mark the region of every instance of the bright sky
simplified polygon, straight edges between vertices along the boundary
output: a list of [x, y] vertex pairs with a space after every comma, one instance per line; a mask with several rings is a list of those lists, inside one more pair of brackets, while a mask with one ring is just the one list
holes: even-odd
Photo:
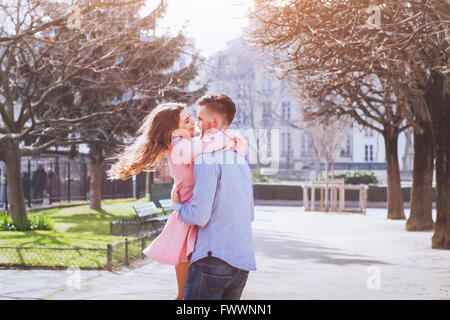
[[[164, 28], [168, 28], [174, 33], [182, 29], [184, 24], [184, 34], [189, 37], [195, 39], [196, 48], [199, 49], [201, 54], [208, 57], [215, 52], [225, 48], [227, 41], [237, 38], [242, 34], [242, 29], [247, 27], [248, 21], [246, 17], [248, 10], [253, 4], [253, 0], [168, 0], [168, 8], [164, 20], [160, 23], [160, 27]], [[154, 0], [147, 0], [147, 5], [150, 9], [156, 1]]]

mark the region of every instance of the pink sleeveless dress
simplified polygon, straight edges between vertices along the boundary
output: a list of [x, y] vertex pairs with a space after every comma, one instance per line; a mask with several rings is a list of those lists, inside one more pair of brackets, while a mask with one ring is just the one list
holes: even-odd
[[[168, 156], [168, 161], [170, 174], [174, 180], [174, 189], [181, 181], [183, 185], [179, 191], [180, 199], [182, 203], [189, 203], [192, 197], [194, 184], [194, 167], [193, 163], [196, 156], [202, 153], [209, 153], [215, 151], [220, 150], [226, 146], [234, 144], [233, 150], [244, 156], [247, 151], [247, 146], [246, 142], [242, 137], [234, 139], [226, 131], [222, 130], [213, 134], [206, 134], [203, 138], [195, 137], [191, 140], [186, 139], [179, 137], [172, 140], [171, 146]], [[164, 264], [176, 265], [182, 262], [187, 262], [189, 256], [194, 250], [197, 237], [197, 226], [192, 226], [184, 223], [177, 212], [173, 211], [167, 221], [164, 228], [160, 234], [148, 247], [143, 250], [143, 253], [151, 259]]]

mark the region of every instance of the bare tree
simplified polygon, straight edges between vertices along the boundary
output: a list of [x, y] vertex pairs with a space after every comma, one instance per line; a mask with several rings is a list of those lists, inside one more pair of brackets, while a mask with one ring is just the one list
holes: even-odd
[[[260, 54], [256, 48], [249, 46], [243, 39], [235, 39], [226, 50], [215, 55], [206, 64], [205, 73], [209, 81], [209, 86], [211, 90], [228, 94], [236, 101], [237, 109], [235, 119], [233, 123], [235, 127], [249, 136], [250, 141], [249, 146], [251, 155], [256, 155], [256, 164], [258, 168], [264, 166], [272, 156], [267, 156], [272, 152], [267, 148], [276, 137], [271, 137], [271, 130], [281, 123], [286, 121], [279, 112], [282, 101], [289, 92], [284, 83], [269, 73], [266, 64], [266, 58]], [[245, 131], [250, 129], [251, 133]]]
[[[82, 143], [102, 145], [105, 138], [83, 132], [89, 124], [94, 125], [137, 105], [153, 104], [167, 92], [176, 92], [183, 87], [175, 84], [174, 78], [177, 74], [163, 71], [171, 67], [185, 41], [181, 35], [172, 39], [168, 37], [154, 37], [155, 21], [164, 13], [164, 1], [146, 16], [138, 17], [137, 13], [144, 3], [143, 1], [118, 1], [108, 3], [104, 1], [86, 2], [74, 2], [81, 5], [81, 11], [79, 28], [71, 28], [61, 17], [67, 17], [67, 5], [60, 2], [23, 0], [0, 5], [0, 16], [4, 22], [0, 31], [0, 117], [0, 160], [5, 161], [8, 181], [20, 181], [21, 156], [36, 155], [54, 146], [67, 146]], [[9, 212], [15, 222], [27, 220], [22, 183], [8, 183]], [[28, 146], [24, 141], [32, 141]]]
[[402, 170], [409, 170], [408, 159], [410, 152], [411, 148], [413, 144], [413, 139], [412, 141], [414, 131], [413, 130], [412, 128], [408, 128], [408, 129], [404, 131], [405, 140], [404, 153], [403, 157], [402, 158]]
[[[431, 122], [437, 174], [437, 217], [432, 244], [432, 248], [448, 248], [450, 244], [449, 214], [450, 210], [450, 189], [448, 163], [450, 148], [449, 113], [449, 86], [448, 77], [450, 4], [446, 1], [436, 0], [407, 2], [358, 0], [350, 2], [336, 2], [295, 0], [278, 3], [267, 0], [258, 1], [262, 26], [256, 34], [259, 43], [282, 50], [281, 60], [285, 63], [287, 72], [295, 75], [299, 82], [311, 82], [325, 90], [322, 94], [338, 91], [353, 106], [364, 101], [365, 108], [352, 113], [358, 122], [366, 121], [368, 127], [374, 125], [366, 120], [375, 121], [381, 116], [394, 125], [383, 126], [383, 134], [386, 138], [387, 154], [394, 154], [398, 151], [392, 141], [403, 127], [403, 119], [414, 128], [415, 133], [428, 136], [427, 129], [420, 125], [422, 117], [414, 112], [425, 105]], [[401, 196], [398, 184], [392, 190], [393, 184], [388, 182], [388, 217], [398, 218], [403, 216], [399, 201], [391, 198]], [[388, 157], [387, 162], [388, 171], [397, 171], [398, 163]], [[366, 85], [373, 75], [378, 79], [378, 86]], [[391, 208], [391, 200], [398, 202], [396, 208]], [[429, 139], [417, 139], [420, 143], [429, 143]], [[431, 188], [427, 177], [427, 191]], [[428, 208], [423, 214], [429, 215]], [[425, 174], [430, 177], [430, 170]], [[414, 184], [413, 189], [419, 186]]]
[[340, 119], [330, 119], [326, 122], [317, 121], [317, 119], [310, 119], [305, 121], [305, 129], [311, 136], [318, 149], [320, 155], [324, 156], [325, 164], [325, 179], [329, 178], [331, 168], [331, 176], [334, 177], [334, 163], [342, 148], [342, 146], [346, 138], [351, 127], [349, 123]]

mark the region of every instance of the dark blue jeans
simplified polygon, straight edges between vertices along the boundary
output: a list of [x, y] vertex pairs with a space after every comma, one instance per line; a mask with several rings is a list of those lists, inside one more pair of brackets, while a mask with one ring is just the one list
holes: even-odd
[[194, 262], [190, 265], [185, 287], [184, 296], [184, 300], [239, 300], [241, 296], [248, 277], [249, 271], [239, 269], [232, 266], [222, 260], [215, 257], [210, 256]]

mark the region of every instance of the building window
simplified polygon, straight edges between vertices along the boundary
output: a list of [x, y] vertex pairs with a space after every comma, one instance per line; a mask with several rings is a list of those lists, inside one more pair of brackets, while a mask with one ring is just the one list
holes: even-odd
[[272, 149], [271, 140], [271, 132], [269, 129], [267, 132], [267, 154], [266, 152], [267, 157], [271, 157], [272, 154], [271, 150], [272, 152], [271, 147]]
[[373, 145], [365, 145], [365, 161], [368, 162], [372, 162], [374, 161], [373, 154]]
[[281, 81], [280, 89], [280, 93], [283, 93], [286, 89], [287, 88], [286, 84], [284, 80]]
[[250, 119], [248, 115], [245, 113], [243, 113], [242, 116], [242, 122], [244, 125], [248, 125], [250, 123]]
[[239, 110], [241, 111], [238, 111], [235, 117], [236, 119], [236, 123], [240, 125], [245, 125], [249, 123], [250, 122], [249, 119], [250, 121], [248, 114], [243, 110]]
[[282, 102], [282, 115], [283, 119], [288, 120], [292, 119], [291, 118], [291, 108], [290, 103], [289, 101], [286, 101]]
[[308, 148], [309, 144], [308, 137], [306, 135], [302, 135], [301, 140], [301, 152], [302, 156], [306, 156], [308, 153]]
[[238, 84], [238, 95], [237, 93], [238, 98], [246, 98], [248, 97], [248, 93], [247, 86], [244, 84]]
[[347, 136], [345, 148], [341, 150], [341, 156], [343, 157], [347, 157], [351, 156], [351, 141], [352, 137], [351, 136]]
[[371, 129], [367, 129], [364, 134], [365, 137], [373, 137], [374, 135], [373, 131]]
[[292, 156], [291, 141], [291, 133], [282, 133], [282, 156]]
[[225, 55], [223, 55], [223, 54], [219, 56], [217, 62], [217, 66], [214, 71], [216, 78], [222, 78], [226, 77], [229, 72], [229, 70], [233, 70], [230, 67], [230, 63]]
[[263, 82], [262, 91], [264, 95], [271, 95], [273, 93], [272, 86], [272, 81], [269, 79], [265, 79]]
[[352, 136], [347, 136], [346, 145], [346, 156], [350, 156], [351, 154], [351, 148]]
[[272, 120], [271, 108], [271, 104], [269, 101], [268, 103], [264, 103], [263, 105], [262, 120], [263, 124], [271, 124]]

